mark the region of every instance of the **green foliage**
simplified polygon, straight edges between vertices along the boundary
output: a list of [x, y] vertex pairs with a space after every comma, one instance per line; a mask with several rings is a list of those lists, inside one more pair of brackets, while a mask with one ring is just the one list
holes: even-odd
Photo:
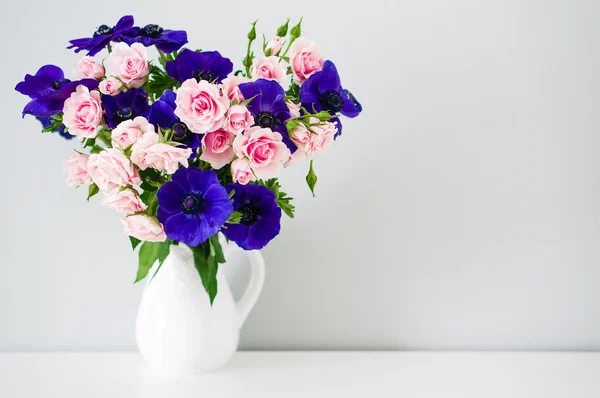
[[311, 160], [310, 163], [310, 167], [308, 175], [306, 177], [306, 181], [313, 195], [314, 196], [315, 196], [314, 192], [314, 188], [317, 182], [317, 177], [313, 169], [313, 160]]
[[286, 96], [290, 97], [294, 99], [299, 99], [299, 94], [300, 86], [297, 84], [292, 80], [288, 89], [286, 92]]
[[202, 283], [209, 297], [211, 305], [212, 305], [217, 294], [218, 289], [216, 277], [219, 263], [225, 263], [223, 252], [220, 244], [217, 233], [205, 242], [191, 249], [193, 253], [195, 267], [202, 281]]
[[273, 178], [265, 181], [259, 180], [256, 184], [262, 185], [274, 192], [276, 199], [277, 204], [286, 215], [291, 218], [295, 218], [294, 217], [295, 206], [291, 204], [292, 198], [287, 196], [285, 192], [280, 191], [281, 186], [277, 178]]
[[151, 216], [157, 215], [156, 214], [158, 206], [158, 202], [156, 198], [157, 190], [146, 190], [148, 191], [144, 191], [140, 196], [140, 198], [147, 206], [147, 208], [145, 213]]
[[142, 181], [141, 188], [145, 191], [155, 191], [159, 188], [166, 182], [163, 176], [156, 169], [150, 168], [145, 169], [147, 170], [140, 170], [139, 174]]
[[144, 279], [153, 265], [158, 259], [160, 268], [168, 255], [170, 250], [171, 241], [167, 240], [164, 242], [151, 242], [145, 241], [140, 248], [138, 256], [139, 258], [138, 270], [134, 284]]
[[287, 35], [290, 18], [288, 18], [285, 23], [279, 27], [276, 34], [280, 37], [284, 37]]
[[250, 31], [247, 36], [248, 38], [248, 42], [247, 51], [246, 55], [243, 60], [243, 64], [246, 70], [246, 76], [250, 78], [250, 66], [252, 65], [252, 61], [254, 57], [254, 52], [251, 51], [251, 46], [252, 42], [256, 39], [256, 30], [255, 28], [257, 21], [252, 22], [252, 27]]
[[132, 250], [136, 250], [135, 249], [141, 242], [140, 240], [134, 237], [130, 236], [129, 237], [132, 246]]
[[233, 224], [239, 224], [241, 220], [242, 216], [242, 213], [235, 211], [230, 215], [230, 216], [226, 222], [226, 223]]
[[62, 125], [63, 124], [62, 120], [63, 114], [62, 113], [54, 115], [51, 118], [51, 125], [42, 129], [42, 133], [53, 132], [54, 132], [59, 129]]
[[90, 198], [99, 193], [99, 188], [95, 183], [91, 183], [88, 189], [88, 195], [87, 199], [89, 202]]
[[[149, 94], [154, 102], [165, 90], [172, 90], [177, 88], [181, 85], [179, 82], [171, 78], [166, 72], [166, 71], [156, 65], [150, 65]], [[166, 61], [162, 60], [166, 63]]]

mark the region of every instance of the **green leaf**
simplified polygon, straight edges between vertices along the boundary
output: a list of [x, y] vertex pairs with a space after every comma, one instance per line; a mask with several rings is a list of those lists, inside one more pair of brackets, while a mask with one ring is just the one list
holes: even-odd
[[130, 236], [129, 237], [132, 246], [132, 250], [136, 250], [135, 249], [141, 242], [142, 241], [134, 237]]
[[313, 195], [314, 196], [315, 196], [314, 192], [314, 188], [317, 182], [317, 177], [313, 169], [313, 160], [311, 160], [310, 163], [310, 167], [308, 175], [306, 177], [306, 181]]
[[139, 259], [137, 275], [134, 284], [144, 279], [153, 265], [158, 259], [159, 263], [159, 267], [158, 270], [168, 255], [170, 250], [170, 241], [168, 240], [164, 242], [151, 242], [145, 241], [141, 247], [138, 255]]
[[88, 195], [87, 199], [89, 202], [90, 198], [99, 193], [99, 188], [95, 183], [91, 183], [88, 189]]
[[230, 215], [230, 216], [226, 222], [226, 223], [231, 224], [239, 224], [241, 220], [242, 216], [242, 213], [235, 211]]
[[226, 261], [219, 239], [218, 233], [209, 238], [209, 241], [214, 250], [215, 254], [215, 260], [219, 263], [225, 263]]
[[277, 30], [277, 36], [281, 37], [285, 37], [287, 35], [290, 18], [289, 17], [286, 21], [286, 23], [280, 26]]
[[218, 269], [218, 264], [214, 256], [210, 256], [210, 245], [207, 241], [191, 249], [193, 253], [195, 267], [201, 279], [203, 285], [209, 297], [211, 305], [212, 305], [217, 294], [218, 289], [216, 276]]
[[288, 217], [294, 218], [295, 206], [290, 203], [293, 199], [293, 198], [287, 196], [285, 192], [280, 191], [281, 186], [280, 185], [277, 178], [273, 178], [265, 181], [259, 180], [256, 184], [262, 185], [269, 189], [275, 193], [276, 199], [277, 204]]
[[[286, 90], [286, 95], [295, 98], [299, 98], [299, 94], [300, 86], [293, 81], [292, 81], [287, 91]], [[299, 101], [294, 101], [297, 102]]]

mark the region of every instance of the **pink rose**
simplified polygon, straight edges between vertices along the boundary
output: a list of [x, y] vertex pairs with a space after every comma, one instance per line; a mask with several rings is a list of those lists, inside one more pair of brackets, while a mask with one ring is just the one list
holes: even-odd
[[[334, 123], [328, 122], [324, 122], [321, 124], [311, 126], [312, 133], [302, 124], [301, 124], [289, 134], [291, 139], [297, 146], [300, 151], [305, 154], [307, 158], [311, 160], [314, 159], [317, 154], [323, 152], [328, 149], [333, 142], [337, 129]], [[310, 118], [310, 123], [315, 124], [319, 123], [318, 119], [314, 118]]]
[[121, 151], [115, 148], [108, 148], [97, 154], [91, 155], [88, 160], [88, 171], [95, 184], [104, 192], [111, 193], [122, 187], [130, 185], [137, 185], [141, 184], [141, 180], [134, 166]]
[[205, 134], [202, 139], [202, 151], [200, 159], [207, 162], [215, 169], [220, 169], [231, 161], [234, 157], [234, 153], [232, 147], [232, 145], [234, 134], [220, 128], [219, 130]]
[[92, 79], [99, 79], [105, 76], [105, 72], [104, 67], [89, 56], [85, 56], [77, 63], [73, 71], [73, 75], [74, 75], [76, 79], [83, 79], [87, 78]]
[[301, 37], [294, 41], [290, 48], [290, 62], [295, 81], [299, 84], [303, 83], [306, 79], [316, 72], [321, 71], [324, 60], [320, 52], [320, 48], [317, 43]]
[[251, 168], [247, 161], [240, 159], [235, 159], [231, 164], [231, 171], [233, 179], [237, 182], [243, 185], [247, 184], [251, 181], [255, 181], [255, 178]]
[[134, 43], [130, 46], [123, 42], [115, 43], [108, 59], [108, 64], [113, 76], [117, 77], [127, 86], [135, 88], [139, 88], [145, 83], [146, 77], [149, 73], [146, 48], [140, 43]]
[[268, 128], [252, 127], [234, 138], [233, 148], [237, 157], [247, 160], [255, 176], [260, 179], [264, 179], [273, 178], [277, 176], [283, 163], [289, 159], [290, 152], [286, 145], [282, 142], [282, 137], [280, 133], [272, 131]]
[[189, 148], [184, 148], [178, 147], [165, 143], [159, 143], [159, 135], [153, 132], [147, 132], [133, 145], [131, 155], [131, 161], [138, 166], [141, 170], [145, 170], [150, 167], [160, 171], [165, 171], [169, 174], [173, 174], [179, 167], [180, 164], [188, 168], [188, 159], [193, 151]]
[[167, 238], [162, 225], [153, 218], [144, 214], [140, 214], [138, 215], [132, 215], [125, 218], [122, 222], [124, 226], [125, 233], [142, 241], [153, 242], [164, 242]]
[[138, 141], [144, 134], [149, 132], [154, 133], [154, 126], [148, 122], [146, 118], [139, 116], [132, 120], [127, 120], [122, 122], [112, 131], [111, 136], [113, 143], [113, 145], [124, 149]]
[[204, 80], [198, 82], [194, 79], [187, 79], [177, 91], [175, 113], [193, 132], [202, 134], [208, 132], [213, 131], [223, 126], [225, 114], [229, 106], [229, 102], [228, 98], [222, 95], [219, 87]]
[[246, 107], [242, 105], [234, 105], [229, 108], [225, 121], [224, 129], [236, 135], [244, 131], [245, 129], [254, 124], [254, 119]]
[[63, 162], [62, 165], [64, 171], [67, 172], [67, 179], [66, 181], [69, 186], [77, 185], [81, 185], [87, 183], [91, 181], [91, 177], [88, 173], [87, 164], [89, 156], [84, 154], [74, 154]]
[[101, 205], [115, 210], [122, 213], [129, 214], [133, 214], [144, 211], [147, 207], [142, 201], [136, 192], [129, 188], [116, 191], [110, 194], [106, 194], [101, 203]]
[[107, 95], [115, 95], [119, 93], [122, 89], [123, 85], [119, 80], [113, 77], [109, 77], [99, 82], [99, 90], [102, 94]]
[[290, 113], [291, 117], [292, 118], [296, 118], [300, 116], [300, 109], [301, 105], [299, 104], [297, 104], [291, 101], [286, 101], [286, 104]]
[[63, 110], [63, 123], [68, 129], [70, 134], [86, 138], [94, 138], [97, 134], [97, 129], [102, 120], [102, 109], [100, 97], [100, 93], [96, 90], [90, 91], [85, 85], [79, 85], [76, 89], [65, 102]]
[[286, 69], [284, 65], [280, 63], [278, 57], [274, 56], [260, 56], [254, 59], [251, 70], [251, 75], [254, 80], [261, 78], [270, 80], [274, 80], [279, 82], [283, 82], [286, 77]]
[[297, 163], [301, 161], [302, 160], [306, 160], [306, 155], [302, 150], [298, 149], [293, 153], [285, 163], [284, 166], [287, 167]]
[[239, 102], [245, 101], [241, 92], [238, 86], [243, 83], [249, 82], [251, 80], [245, 77], [232, 75], [222, 80], [222, 86], [224, 95], [232, 101], [235, 99]]
[[282, 38], [278, 36], [274, 36], [268, 43], [266, 48], [271, 50], [270, 53], [271, 56], [275, 56], [278, 55], [279, 51], [281, 50], [282, 44]]

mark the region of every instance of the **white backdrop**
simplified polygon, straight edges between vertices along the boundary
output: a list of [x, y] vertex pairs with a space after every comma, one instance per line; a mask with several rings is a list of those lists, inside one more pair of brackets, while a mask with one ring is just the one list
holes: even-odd
[[33, 118], [19, 118], [26, 99], [13, 90], [16, 83], [45, 63], [54, 63], [69, 71], [79, 57], [64, 48], [69, 39], [90, 35], [100, 23], [113, 24], [124, 13], [134, 13], [138, 24], [157, 23], [169, 28], [187, 30], [193, 48], [217, 49], [241, 66], [250, 21], [259, 18], [259, 29], [270, 36], [286, 16], [305, 16], [304, 35], [320, 42], [327, 57], [337, 63], [344, 83], [365, 106], [361, 118], [345, 121], [345, 132], [328, 154], [316, 161], [317, 197], [313, 199], [304, 181], [307, 164], [288, 169], [283, 178], [285, 189], [296, 199], [297, 219], [284, 221], [282, 233], [264, 252], [268, 268], [265, 290], [241, 335], [244, 349], [600, 349], [600, 162], [597, 155], [600, 145], [600, 2], [501, 0], [424, 1], [372, 0], [364, 2], [255, 0], [251, 1], [109, 0], [99, 2], [31, 0], [2, 4], [0, 100], [2, 118], [0, 276], [0, 350], [66, 350], [134, 349], [135, 313], [142, 287], [132, 285], [137, 265], [117, 215], [99, 206], [99, 200], [85, 201], [85, 192], [66, 188], [60, 164], [77, 144], [49, 135], [42, 136]]

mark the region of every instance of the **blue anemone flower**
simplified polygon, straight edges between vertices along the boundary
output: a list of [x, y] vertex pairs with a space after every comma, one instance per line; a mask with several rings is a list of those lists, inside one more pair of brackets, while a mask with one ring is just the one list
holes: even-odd
[[147, 47], [154, 45], [161, 51], [168, 54], [177, 51], [188, 42], [186, 31], [180, 30], [172, 30], [164, 29], [160, 26], [155, 24], [150, 24], [141, 28], [139, 27], [134, 27], [125, 32], [121, 37], [123, 41], [130, 45], [136, 42], [140, 43]]
[[300, 99], [303, 106], [310, 111], [314, 110], [318, 112], [324, 110], [332, 114], [340, 113], [345, 116], [352, 118], [358, 116], [362, 110], [362, 106], [348, 90], [342, 88], [339, 75], [335, 66], [330, 60], [324, 62], [322, 70], [310, 76], [300, 88]]
[[58, 66], [52, 65], [45, 65], [38, 70], [35, 75], [25, 75], [24, 80], [16, 85], [15, 90], [30, 97], [31, 101], [27, 104], [23, 110], [23, 115], [28, 114], [38, 117], [48, 117], [62, 112], [64, 105], [64, 101], [76, 90], [77, 86], [81, 84], [87, 87], [91, 90], [97, 88], [99, 83], [94, 79], [85, 79], [73, 81], [64, 78], [64, 72]]
[[206, 80], [212, 83], [221, 83], [233, 69], [233, 63], [227, 58], [222, 57], [218, 51], [213, 51], [197, 52], [186, 49], [179, 54], [175, 60], [167, 62], [166, 66], [166, 70], [169, 76], [180, 82], [193, 78], [199, 81]]
[[102, 96], [102, 103], [105, 110], [105, 121], [108, 127], [115, 128], [121, 121], [132, 119], [139, 116], [147, 117], [150, 109], [148, 102], [148, 94], [142, 89], [131, 89], [125, 92], [121, 92], [115, 96], [105, 95]]
[[284, 100], [285, 94], [284, 90], [276, 81], [263, 79], [257, 79], [256, 81], [247, 83], [240, 84], [239, 89], [245, 99], [252, 99], [247, 107], [250, 112], [254, 117], [255, 125], [264, 128], [269, 128], [280, 133], [283, 137], [283, 141], [293, 154], [297, 150], [297, 146], [290, 139], [284, 122], [292, 117]]
[[89, 51], [86, 55], [93, 56], [108, 46], [112, 42], [118, 42], [123, 40], [122, 35], [124, 34], [133, 27], [134, 21], [133, 16], [127, 15], [121, 18], [113, 28], [106, 25], [100, 25], [91, 38], [83, 38], [71, 40], [68, 49], [75, 48], [75, 53], [85, 50]]
[[229, 184], [226, 188], [228, 192], [234, 191], [233, 198], [233, 206], [234, 210], [242, 214], [240, 224], [226, 224], [222, 230], [223, 234], [229, 239], [233, 241], [245, 250], [259, 250], [266, 246], [280, 231], [280, 223], [282, 212], [278, 206], [275, 199], [275, 194], [269, 189], [263, 186], [251, 184], [246, 185], [236, 184]]
[[172, 240], [184, 243], [191, 247], [199, 245], [218, 232], [233, 211], [233, 206], [224, 187], [219, 183], [216, 173], [211, 170], [203, 170], [191, 168], [181, 168], [172, 175], [172, 180], [166, 183], [159, 189], [157, 196], [159, 205], [157, 214], [159, 221], [163, 224], [166, 235]]
[[172, 140], [192, 149], [191, 158], [195, 157], [201, 142], [200, 135], [191, 132], [187, 125], [180, 120], [175, 114], [176, 104], [175, 105], [176, 94], [170, 90], [166, 90], [156, 102], [151, 105], [149, 116], [149, 122], [156, 127], [173, 130], [173, 135]]

